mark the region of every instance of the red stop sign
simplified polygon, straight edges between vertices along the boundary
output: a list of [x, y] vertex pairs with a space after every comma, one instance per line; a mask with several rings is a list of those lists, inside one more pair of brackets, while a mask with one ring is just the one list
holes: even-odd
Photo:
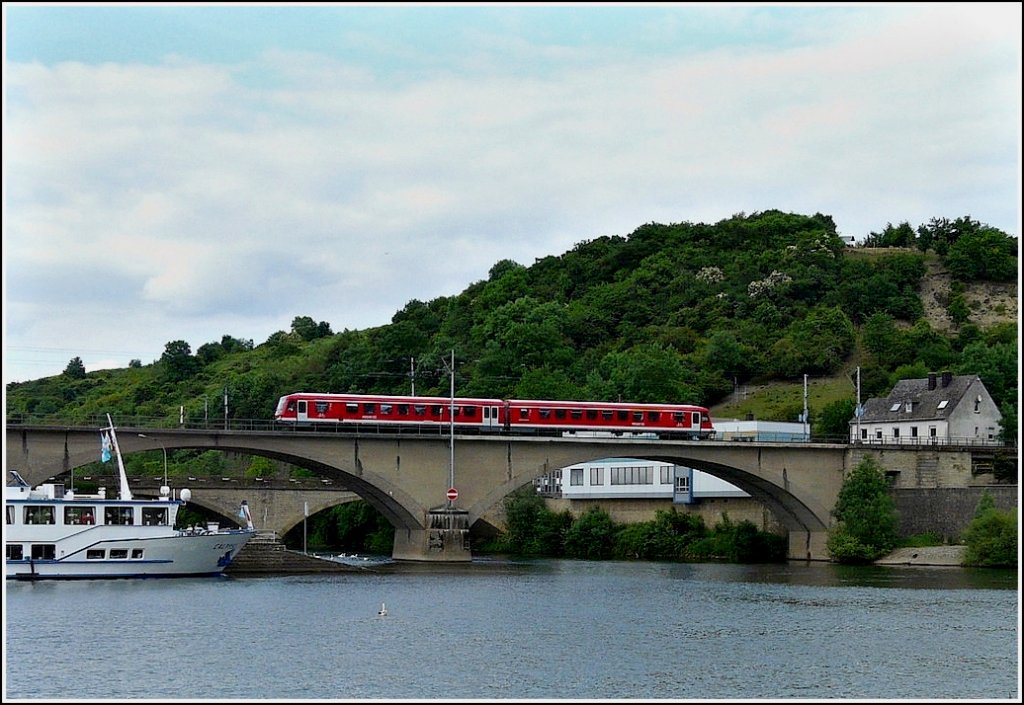
[[458, 497], [459, 494], [456, 488], [452, 487], [447, 490], [446, 496], [449, 501], [455, 501]]

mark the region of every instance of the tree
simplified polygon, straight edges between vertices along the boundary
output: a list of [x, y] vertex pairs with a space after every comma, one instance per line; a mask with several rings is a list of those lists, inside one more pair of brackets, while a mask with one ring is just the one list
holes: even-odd
[[857, 465], [844, 480], [832, 513], [838, 522], [828, 532], [827, 547], [834, 560], [843, 563], [869, 563], [887, 554], [896, 546], [898, 515], [882, 468], [873, 457], [868, 456]]
[[985, 226], [963, 235], [951, 245], [945, 258], [945, 264], [954, 277], [966, 282], [979, 280], [992, 281], [1013, 281], [1016, 277], [1018, 263], [1017, 252], [1017, 241], [998, 229]]
[[63, 372], [63, 375], [73, 379], [84, 379], [86, 376], [86, 370], [83, 362], [80, 357], [76, 356], [70, 360]]
[[815, 425], [816, 435], [832, 438], [848, 438], [850, 431], [849, 423], [854, 417], [856, 404], [854, 399], [838, 399], [828, 404], [821, 410]]
[[192, 356], [189, 344], [183, 339], [166, 343], [164, 352], [160, 359], [166, 378], [171, 381], [182, 381], [191, 377], [199, 367], [199, 360]]

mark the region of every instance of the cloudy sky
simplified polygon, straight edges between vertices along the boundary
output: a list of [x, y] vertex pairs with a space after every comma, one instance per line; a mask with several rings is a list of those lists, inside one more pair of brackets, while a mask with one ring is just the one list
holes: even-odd
[[260, 343], [301, 315], [328, 322], [336, 332], [386, 324], [407, 302], [457, 294], [504, 258], [526, 265], [602, 235], [627, 235], [643, 223], [708, 222], [768, 209], [832, 215], [841, 233], [860, 239], [885, 225], [967, 215], [1019, 237], [1021, 180], [1021, 7], [1019, 3], [872, 5], [287, 5], [47, 5], [4, 3], [3, 233], [4, 383], [58, 375], [75, 355], [92, 371], [159, 359], [168, 341], [186, 340], [193, 350], [226, 334]]

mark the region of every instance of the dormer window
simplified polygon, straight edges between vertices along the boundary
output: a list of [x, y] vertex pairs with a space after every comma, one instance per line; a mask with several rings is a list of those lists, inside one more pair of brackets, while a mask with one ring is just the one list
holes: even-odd
[[941, 401], [940, 401], [937, 407], [937, 409], [945, 409], [948, 404], [948, 400], [943, 400]]
[[904, 406], [905, 412], [908, 413], [912, 413], [913, 409], [913, 402], [911, 401], [907, 401]]

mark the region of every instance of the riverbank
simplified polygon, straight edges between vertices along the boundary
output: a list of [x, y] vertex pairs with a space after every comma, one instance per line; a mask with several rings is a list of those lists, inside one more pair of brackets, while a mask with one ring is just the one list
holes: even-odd
[[966, 546], [962, 545], [945, 545], [937, 546], [905, 548], [898, 549], [884, 557], [875, 561], [875, 565], [894, 565], [961, 566]]

